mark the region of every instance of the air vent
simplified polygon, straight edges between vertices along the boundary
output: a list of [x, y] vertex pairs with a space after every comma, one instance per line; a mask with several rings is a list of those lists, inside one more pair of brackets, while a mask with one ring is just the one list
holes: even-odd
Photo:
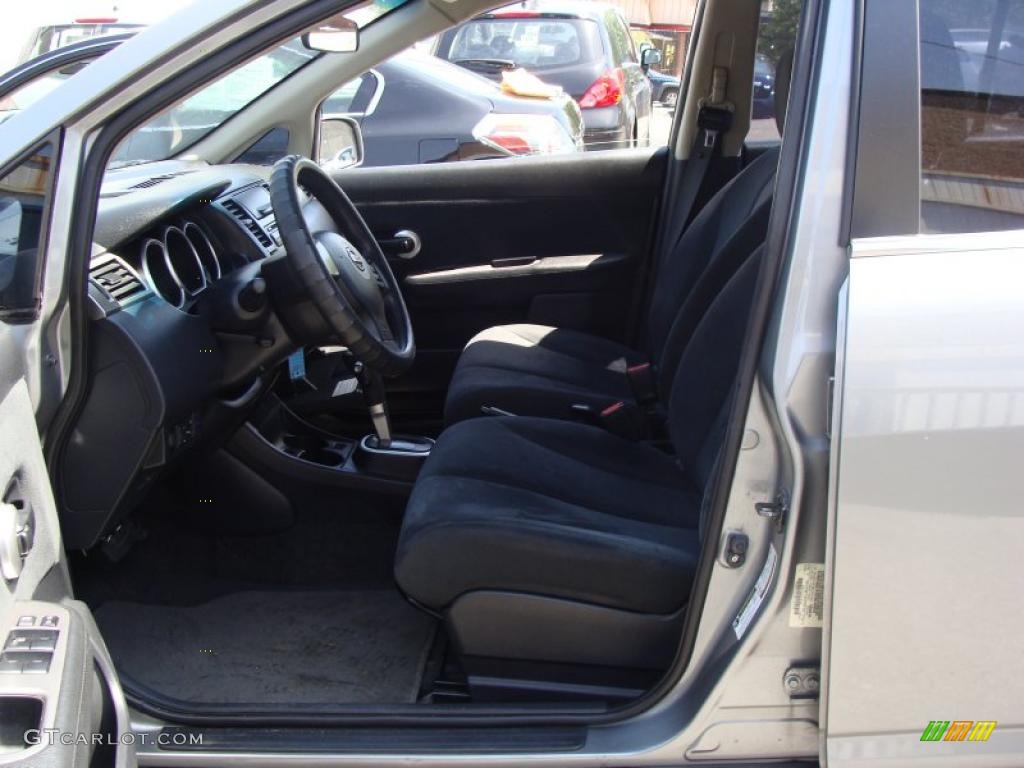
[[240, 221], [250, 232], [253, 236], [264, 248], [268, 250], [272, 248], [274, 244], [272, 240], [253, 217], [238, 203], [232, 199], [228, 199], [223, 202], [223, 206], [229, 213]]
[[135, 190], [152, 188], [164, 182], [192, 172], [193, 171], [178, 171], [180, 172], [171, 173], [153, 177], [131, 186], [129, 189]]
[[90, 265], [89, 276], [91, 281], [106, 294], [120, 305], [124, 306], [132, 301], [145, 295], [148, 290], [137, 274], [127, 264], [117, 257], [111, 254], [107, 254], [94, 260]]

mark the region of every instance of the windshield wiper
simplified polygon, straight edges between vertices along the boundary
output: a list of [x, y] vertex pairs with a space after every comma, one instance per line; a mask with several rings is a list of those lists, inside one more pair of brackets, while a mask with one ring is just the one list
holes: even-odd
[[452, 60], [455, 64], [468, 67], [483, 67], [493, 69], [513, 69], [517, 66], [513, 60], [484, 58], [467, 58], [463, 59]]
[[108, 170], [117, 170], [135, 166], [148, 164], [161, 161], [158, 160], [146, 159], [133, 159], [135, 160], [113, 161], [109, 164]]

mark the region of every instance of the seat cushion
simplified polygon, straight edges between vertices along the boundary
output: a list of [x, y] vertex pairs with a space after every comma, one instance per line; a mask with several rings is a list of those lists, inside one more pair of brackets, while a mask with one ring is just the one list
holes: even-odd
[[472, 339], [461, 356], [448, 393], [445, 409], [445, 419], [448, 424], [479, 416], [483, 406], [496, 407], [514, 414], [564, 419], [571, 418], [573, 404], [587, 405], [598, 411], [619, 400], [631, 400], [633, 393], [626, 376], [626, 367], [643, 361], [643, 355], [618, 343], [585, 333], [537, 325], [521, 324], [494, 327], [484, 331]]
[[671, 613], [686, 603], [699, 555], [698, 527], [700, 496], [668, 455], [647, 445], [620, 439], [598, 428], [576, 423], [525, 417], [495, 417], [466, 420], [446, 430], [426, 463], [410, 498], [396, 556], [396, 580], [411, 598], [440, 611], [461, 595], [476, 590], [503, 590], [571, 599], [598, 605], [648, 613]]

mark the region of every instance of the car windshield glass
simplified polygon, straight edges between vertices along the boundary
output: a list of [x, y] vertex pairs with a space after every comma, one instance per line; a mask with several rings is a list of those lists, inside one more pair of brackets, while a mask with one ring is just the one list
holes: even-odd
[[494, 17], [476, 20], [466, 24], [459, 30], [451, 46], [448, 58], [457, 63], [477, 61], [503, 61], [529, 69], [540, 69], [573, 65], [594, 60], [598, 50], [595, 40], [599, 31], [595, 22], [581, 19]]
[[[129, 135], [118, 148], [110, 164], [111, 168], [164, 160], [185, 151], [226, 121], [264, 95], [322, 54], [306, 47], [299, 37], [232, 71], [184, 100]], [[358, 6], [345, 14], [363, 28], [405, 3], [408, 0], [373, 0]]]
[[112, 168], [138, 163], [162, 160], [177, 154], [201, 139], [225, 121], [311, 61], [319, 54], [305, 47], [300, 40], [296, 39], [234, 70], [163, 113], [129, 135], [117, 150], [111, 163]]

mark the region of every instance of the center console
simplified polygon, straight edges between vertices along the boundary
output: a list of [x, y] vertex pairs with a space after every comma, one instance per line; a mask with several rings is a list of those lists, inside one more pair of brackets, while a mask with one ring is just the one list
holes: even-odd
[[[270, 485], [279, 488], [292, 482], [305, 486], [327, 485], [402, 496], [407, 495], [434, 446], [434, 440], [423, 436], [393, 434], [384, 385], [381, 378], [343, 352], [330, 355], [337, 361], [313, 359], [327, 364], [324, 369], [335, 373], [328, 381], [317, 375], [311, 380], [303, 352], [288, 362], [288, 380], [282, 383], [283, 393], [269, 395], [226, 447], [229, 457], [215, 473], [227, 480], [225, 473], [244, 475], [252, 470]], [[358, 398], [362, 404], [352, 415], [362, 410], [364, 417], [340, 423], [317, 416], [317, 408], [296, 412], [289, 404], [297, 392], [304, 392], [303, 406], [317, 393], [326, 393], [322, 413], [331, 413], [327, 405], [342, 390], [347, 398]], [[261, 485], [260, 479], [240, 477], [237, 486]], [[359, 422], [374, 429], [371, 434], [358, 435]], [[341, 434], [323, 427], [342, 427]], [[268, 488], [263, 498], [273, 497]], [[241, 465], [232, 467], [232, 459]]]
[[427, 437], [395, 435], [383, 440], [378, 433], [356, 438], [340, 436], [323, 430], [290, 411], [282, 402], [273, 397], [260, 417], [249, 422], [229, 443], [229, 450], [247, 464], [298, 481], [407, 495], [435, 442]]

